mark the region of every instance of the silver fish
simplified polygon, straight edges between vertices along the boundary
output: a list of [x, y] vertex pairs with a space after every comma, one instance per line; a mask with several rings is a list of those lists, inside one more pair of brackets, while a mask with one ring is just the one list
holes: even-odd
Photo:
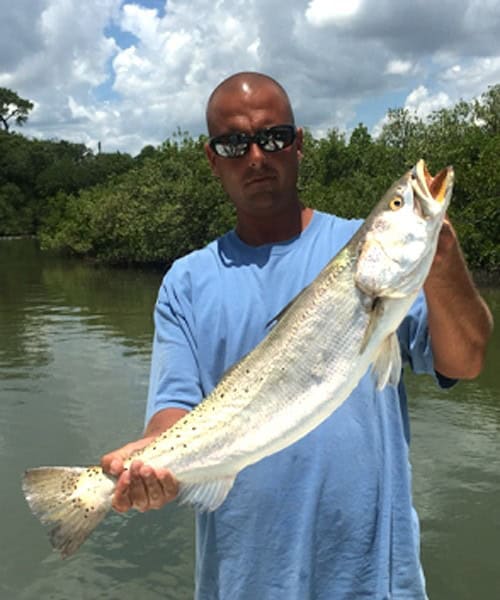
[[[356, 234], [322, 271], [277, 317], [275, 326], [261, 343], [227, 372], [213, 391], [200, 405], [142, 450], [136, 452], [126, 465], [137, 457], [153, 467], [168, 467], [180, 483], [180, 501], [190, 503], [202, 510], [215, 510], [225, 499], [238, 473], [245, 467], [292, 444], [312, 430], [341, 405], [371, 366], [378, 388], [397, 384], [401, 374], [401, 359], [396, 330], [414, 301], [429, 271], [435, 252], [439, 233], [452, 192], [454, 173], [450, 166], [432, 178], [421, 160], [388, 190]], [[87, 468], [43, 467], [26, 470], [23, 480], [24, 494], [34, 514], [45, 524], [51, 526], [50, 537], [52, 545], [65, 557], [74, 553], [110, 509], [116, 481], [96, 465]]]

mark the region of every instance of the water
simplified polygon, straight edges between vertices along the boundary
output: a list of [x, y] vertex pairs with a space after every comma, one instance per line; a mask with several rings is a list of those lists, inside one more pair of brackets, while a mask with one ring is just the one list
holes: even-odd
[[[25, 504], [20, 487], [20, 475], [26, 467], [47, 464], [87, 464], [105, 452], [140, 435], [147, 387], [152, 327], [151, 313], [162, 273], [137, 270], [112, 270], [40, 253], [32, 240], [0, 240], [0, 482], [0, 600], [122, 599], [127, 598], [184, 600], [192, 597], [193, 541], [192, 512], [174, 505], [148, 515], [109, 516], [73, 558], [62, 562], [50, 549], [46, 535]], [[497, 329], [484, 374], [476, 382], [462, 383], [447, 394], [436, 389], [429, 377], [408, 377], [411, 401], [415, 501], [422, 521], [422, 552], [431, 600], [497, 600], [500, 596], [500, 410], [499, 335]], [[500, 290], [485, 290], [486, 297], [500, 324]]]

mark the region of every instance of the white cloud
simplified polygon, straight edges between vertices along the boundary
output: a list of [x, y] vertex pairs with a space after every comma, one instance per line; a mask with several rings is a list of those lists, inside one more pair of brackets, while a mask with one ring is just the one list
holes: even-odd
[[258, 38], [247, 47], [247, 51], [256, 62], [258, 60], [260, 43], [260, 39]]
[[286, 87], [294, 104], [297, 120], [318, 134], [332, 128], [350, 129], [361, 120], [371, 126], [383, 116], [386, 108], [404, 103], [421, 114], [478, 95], [500, 79], [500, 0], [442, 0], [425, 8], [411, 0], [286, 0], [214, 0], [167, 0], [162, 11], [141, 6], [141, 0], [87, 0], [76, 7], [74, 0], [17, 0], [5, 5], [0, 23], [0, 84], [35, 102], [36, 107], [22, 131], [29, 135], [63, 138], [96, 146], [100, 140], [104, 149], [137, 152], [147, 143], [159, 144], [179, 127], [196, 135], [204, 131], [204, 104], [214, 86], [227, 76], [239, 70], [259, 70], [274, 76]]
[[311, 25], [319, 27], [339, 23], [355, 15], [358, 11], [361, 4], [361, 0], [311, 0], [306, 10], [306, 19]]
[[468, 61], [464, 61], [464, 64], [455, 64], [446, 69], [442, 75], [442, 79], [445, 85], [455, 87], [459, 93], [470, 97], [487, 90], [488, 86], [494, 85], [500, 82], [500, 55], [493, 57], [487, 57], [475, 58]]
[[[452, 105], [452, 101], [448, 95], [442, 91], [432, 95], [425, 86], [421, 85], [410, 92], [405, 101], [403, 107], [411, 113], [424, 120], [434, 111], [444, 108], [448, 108]], [[371, 133], [372, 137], [378, 137], [384, 127], [389, 121], [386, 113], [373, 127]]]
[[432, 112], [440, 109], [450, 107], [452, 103], [451, 99], [445, 92], [441, 91], [434, 94], [431, 94], [425, 86], [421, 85], [412, 91], [408, 96], [405, 102], [405, 107], [412, 112], [416, 113], [418, 117], [425, 119]]
[[125, 4], [122, 9], [120, 23], [122, 30], [127, 31], [135, 35], [145, 46], [153, 47], [161, 42], [161, 34], [159, 37], [161, 22], [157, 10], [145, 8], [135, 4]]
[[391, 75], [402, 75], [408, 73], [412, 68], [412, 63], [409, 61], [404, 61], [397, 59], [391, 59], [387, 64], [385, 69], [385, 73]]

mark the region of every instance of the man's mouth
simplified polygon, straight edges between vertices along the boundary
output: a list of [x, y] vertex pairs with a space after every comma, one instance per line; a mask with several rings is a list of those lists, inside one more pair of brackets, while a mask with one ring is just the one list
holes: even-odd
[[251, 179], [247, 180], [246, 184], [247, 186], [260, 184], [263, 183], [274, 181], [274, 176], [270, 175], [261, 175], [263, 176], [252, 177]]

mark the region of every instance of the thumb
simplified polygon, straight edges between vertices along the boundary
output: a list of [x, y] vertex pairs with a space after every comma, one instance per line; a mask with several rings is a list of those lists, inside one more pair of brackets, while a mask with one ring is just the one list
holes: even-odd
[[124, 471], [124, 462], [130, 458], [133, 454], [148, 445], [154, 438], [153, 436], [145, 438], [126, 444], [122, 447], [111, 452], [102, 457], [100, 463], [103, 470], [108, 473], [117, 477]]

